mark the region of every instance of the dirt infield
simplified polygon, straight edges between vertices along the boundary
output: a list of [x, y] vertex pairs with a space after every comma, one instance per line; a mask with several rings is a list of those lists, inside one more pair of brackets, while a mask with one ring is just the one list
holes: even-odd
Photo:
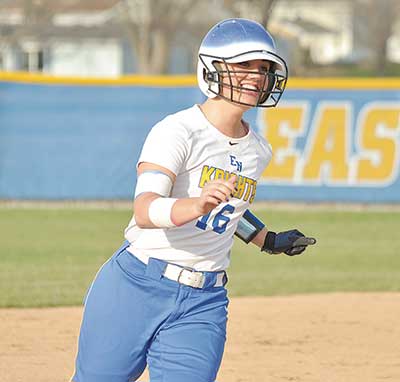
[[[353, 382], [400, 381], [400, 293], [383, 293], [379, 294], [335, 294], [279, 297], [235, 298], [231, 300], [227, 347], [218, 380], [220, 382], [285, 382], [289, 381], [320, 382]], [[0, 382], [68, 382], [72, 373], [82, 309], [76, 307], [72, 308], [32, 309], [0, 309]], [[147, 373], [140, 380], [148, 380]]]

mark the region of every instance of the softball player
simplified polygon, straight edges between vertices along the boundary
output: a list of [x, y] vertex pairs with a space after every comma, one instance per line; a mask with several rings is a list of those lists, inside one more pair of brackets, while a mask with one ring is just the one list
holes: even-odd
[[207, 100], [203, 103], [169, 116], [154, 126], [145, 141], [137, 167], [138, 178], [135, 192], [134, 215], [125, 231], [125, 242], [99, 271], [87, 295], [81, 329], [74, 382], [125, 382], [137, 380], [148, 364], [151, 382], [214, 382], [223, 354], [226, 332], [227, 308], [226, 275], [234, 233], [246, 242], [252, 242], [268, 253], [299, 254], [316, 241], [295, 230], [278, 233], [270, 231], [248, 210], [256, 194], [257, 181], [273, 155], [270, 145], [243, 120], [243, 113], [252, 107], [271, 107], [277, 104], [284, 90], [287, 78], [287, 68], [283, 59], [277, 55], [273, 39], [260, 24], [246, 19], [229, 19], [219, 23], [210, 30], [199, 48], [198, 83]]

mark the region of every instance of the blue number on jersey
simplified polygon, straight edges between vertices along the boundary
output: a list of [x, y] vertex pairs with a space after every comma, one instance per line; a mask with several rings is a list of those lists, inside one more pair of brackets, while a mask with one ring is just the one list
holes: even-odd
[[[228, 216], [222, 215], [226, 212], [230, 214], [234, 212], [235, 208], [235, 207], [229, 204], [227, 204], [216, 214], [212, 222], [213, 231], [219, 234], [222, 234], [226, 229], [228, 223], [229, 223], [230, 219]], [[208, 214], [204, 215], [201, 219], [197, 221], [196, 226], [197, 227], [203, 230], [205, 230], [207, 226], [207, 222], [211, 213], [210, 211]], [[223, 223], [220, 225], [221, 221]]]

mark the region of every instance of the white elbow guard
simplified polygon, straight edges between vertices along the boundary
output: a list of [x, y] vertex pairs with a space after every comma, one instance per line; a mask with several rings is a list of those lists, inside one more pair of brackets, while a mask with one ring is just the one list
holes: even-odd
[[154, 170], [150, 171], [145, 171], [138, 176], [136, 188], [135, 193], [135, 198], [141, 194], [146, 192], [150, 192], [158, 194], [164, 197], [168, 197], [170, 195], [173, 183], [170, 177], [166, 174], [160, 171]]
[[176, 224], [173, 223], [171, 219], [172, 208], [177, 199], [173, 198], [165, 198], [161, 197], [152, 201], [149, 206], [148, 211], [148, 215], [149, 219], [156, 227], [161, 228], [169, 228], [176, 227]]

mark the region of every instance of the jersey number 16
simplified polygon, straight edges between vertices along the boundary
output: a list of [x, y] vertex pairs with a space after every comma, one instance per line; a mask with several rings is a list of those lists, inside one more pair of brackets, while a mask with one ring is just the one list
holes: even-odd
[[[215, 233], [222, 234], [226, 229], [227, 225], [231, 218], [223, 214], [226, 213], [230, 214], [234, 212], [235, 207], [229, 204], [227, 204], [216, 214], [211, 224]], [[207, 228], [207, 222], [210, 216], [211, 210], [208, 214], [203, 216], [197, 221], [196, 226], [198, 228], [204, 230]]]

